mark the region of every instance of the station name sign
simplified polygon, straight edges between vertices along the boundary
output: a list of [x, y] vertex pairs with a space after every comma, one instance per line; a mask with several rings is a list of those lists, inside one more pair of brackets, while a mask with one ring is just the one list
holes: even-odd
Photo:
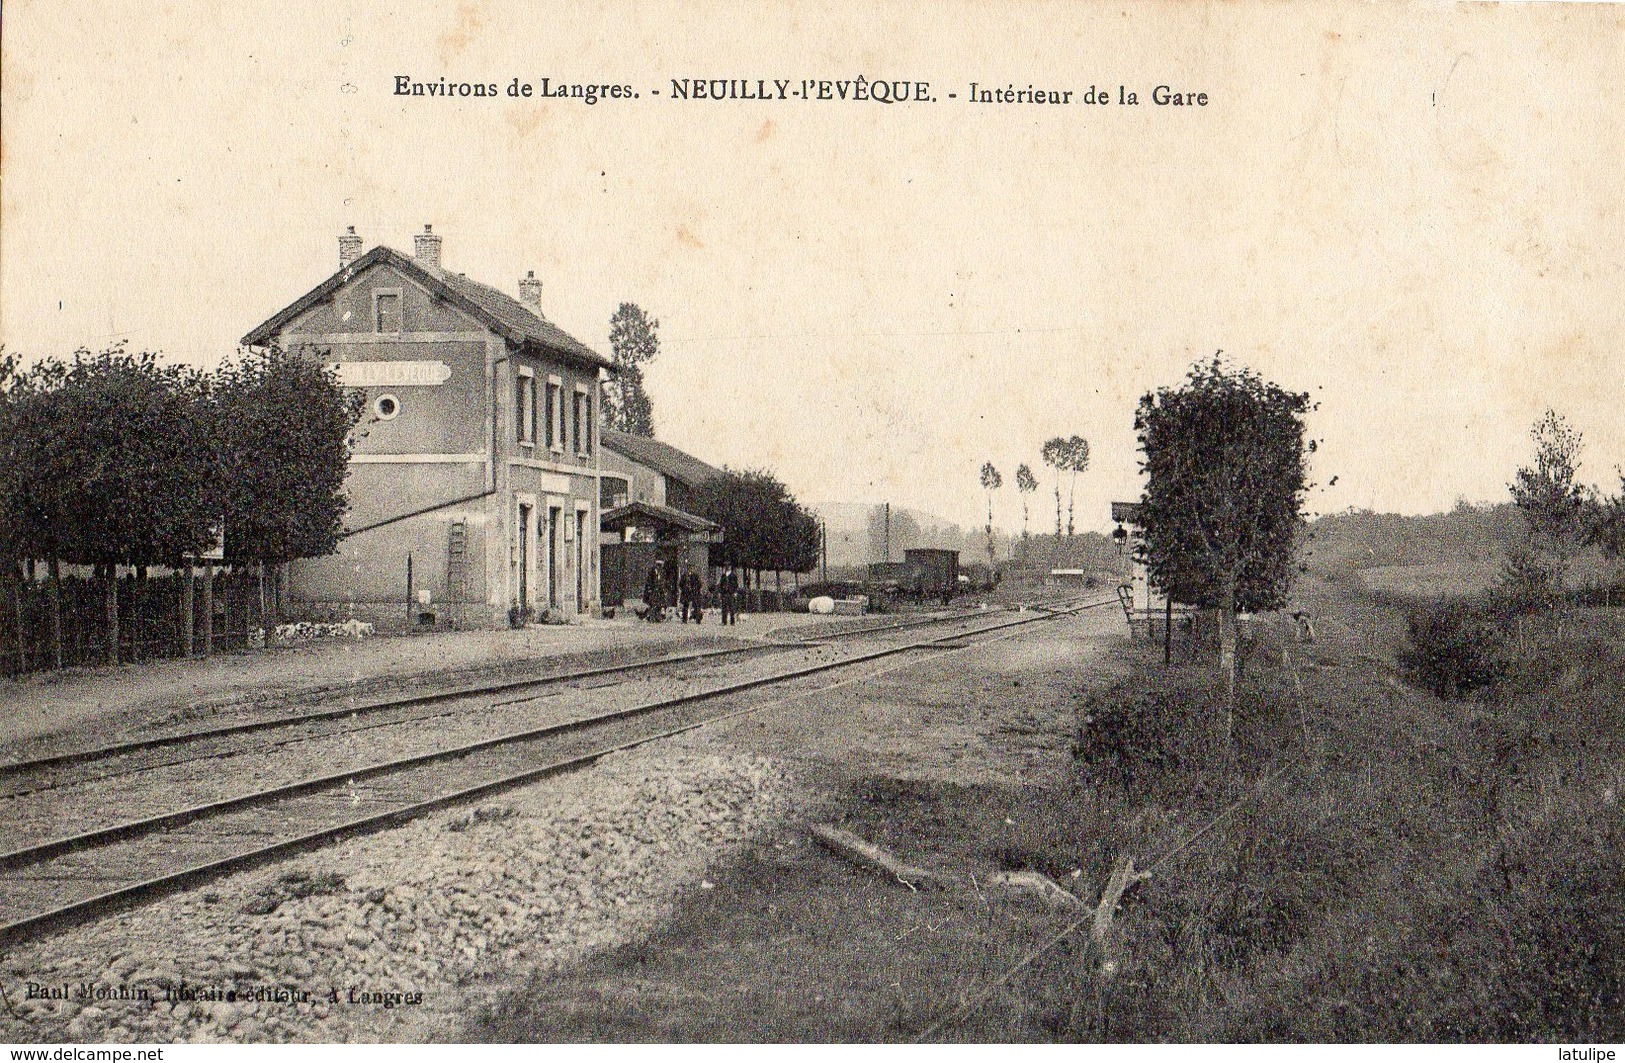
[[354, 388], [417, 386], [435, 386], [445, 383], [451, 375], [450, 367], [445, 362], [422, 360], [391, 360], [387, 361], [352, 361], [330, 363], [341, 385]]

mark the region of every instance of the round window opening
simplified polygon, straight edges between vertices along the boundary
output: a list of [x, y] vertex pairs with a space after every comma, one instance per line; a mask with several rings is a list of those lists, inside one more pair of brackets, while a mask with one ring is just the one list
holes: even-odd
[[378, 396], [374, 403], [374, 410], [380, 420], [389, 420], [395, 418], [400, 411], [400, 403], [396, 397], [389, 394]]

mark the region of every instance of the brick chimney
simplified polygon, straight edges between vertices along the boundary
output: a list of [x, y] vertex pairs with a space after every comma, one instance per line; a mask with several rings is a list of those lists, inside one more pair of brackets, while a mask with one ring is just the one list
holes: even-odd
[[348, 226], [346, 232], [339, 237], [339, 265], [341, 269], [349, 266], [361, 253], [363, 241], [356, 233], [354, 226]]
[[421, 264], [436, 268], [440, 267], [440, 257], [442, 238], [432, 233], [432, 228], [431, 224], [425, 224], [424, 231], [414, 236], [414, 256]]
[[533, 270], [529, 270], [524, 278], [518, 282], [519, 300], [523, 305], [539, 314], [542, 282], [536, 278]]

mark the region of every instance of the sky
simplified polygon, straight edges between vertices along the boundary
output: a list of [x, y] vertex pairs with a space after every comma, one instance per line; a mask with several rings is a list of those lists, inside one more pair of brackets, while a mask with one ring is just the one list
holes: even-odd
[[[281, 3], [273, 14], [205, 1], [12, 0], [4, 5], [0, 162], [0, 342], [29, 357], [120, 341], [208, 365], [231, 353], [242, 335], [334, 270], [341, 230], [407, 251], [424, 222], [444, 237], [443, 264], [506, 291], [533, 268], [549, 319], [604, 353], [615, 306], [631, 300], [659, 318], [663, 352], [647, 371], [659, 437], [716, 464], [773, 470], [807, 503], [888, 501], [975, 526], [986, 509], [976, 472], [989, 459], [1004, 473], [997, 523], [1019, 526], [1014, 469], [1026, 461], [1051, 491], [1038, 451], [1051, 435], [1085, 435], [1093, 461], [1077, 485], [1080, 528], [1109, 529], [1108, 501], [1138, 497], [1134, 404], [1216, 352], [1318, 400], [1310, 510], [1439, 511], [1459, 499], [1496, 502], [1531, 447], [1527, 428], [1550, 405], [1585, 434], [1583, 478], [1616, 490], [1625, 447], [1620, 398], [1625, 371], [1625, 8], [1609, 5], [976, 2], [896, 3]], [[927, 81], [936, 102], [673, 100], [673, 78], [851, 81]], [[971, 103], [971, 84], [1109, 93], [1110, 106]], [[636, 99], [507, 98], [513, 80], [628, 85]], [[400, 78], [497, 84], [497, 99], [395, 96]], [[1205, 108], [1150, 103], [1156, 85], [1209, 94]]]

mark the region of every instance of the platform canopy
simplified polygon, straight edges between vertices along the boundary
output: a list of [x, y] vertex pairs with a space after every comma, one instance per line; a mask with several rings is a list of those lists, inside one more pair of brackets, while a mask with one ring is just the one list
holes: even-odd
[[710, 541], [721, 541], [721, 526], [710, 520], [673, 508], [643, 501], [635, 501], [602, 511], [600, 526], [603, 532], [620, 532], [630, 529], [643, 529], [652, 531], [657, 539], [691, 536]]

